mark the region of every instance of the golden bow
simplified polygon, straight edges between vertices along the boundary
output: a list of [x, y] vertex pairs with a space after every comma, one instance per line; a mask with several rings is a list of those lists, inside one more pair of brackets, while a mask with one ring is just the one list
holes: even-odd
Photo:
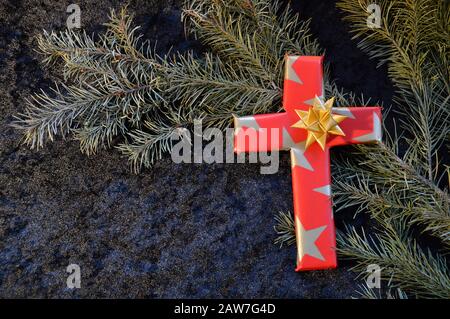
[[323, 104], [323, 101], [316, 96], [311, 107], [307, 110], [309, 111], [295, 110], [300, 119], [301, 120], [291, 126], [297, 128], [306, 129], [308, 132], [305, 148], [306, 149], [316, 141], [324, 151], [328, 134], [346, 136], [338, 124], [348, 117], [332, 113], [332, 109], [335, 97], [332, 97]]

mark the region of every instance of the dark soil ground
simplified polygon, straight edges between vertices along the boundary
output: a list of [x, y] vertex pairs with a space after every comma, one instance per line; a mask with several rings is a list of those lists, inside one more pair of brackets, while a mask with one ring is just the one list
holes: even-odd
[[[259, 174], [259, 165], [241, 164], [205, 165], [176, 165], [166, 158], [138, 176], [131, 174], [127, 162], [115, 149], [88, 158], [82, 155], [75, 141], [56, 141], [37, 153], [20, 144], [21, 134], [8, 126], [15, 114], [23, 110], [26, 98], [39, 89], [47, 89], [58, 72], [49, 72], [39, 63], [40, 58], [33, 50], [36, 45], [34, 37], [43, 30], [63, 30], [67, 16], [66, 8], [73, 1], [31, 0], [0, 1], [0, 297], [37, 297], [64, 298], [113, 297], [178, 298], [207, 297], [346, 298], [354, 296], [356, 286], [363, 283], [349, 271], [349, 265], [342, 262], [338, 270], [294, 273], [295, 247], [281, 248], [274, 245], [274, 216], [279, 210], [292, 210], [290, 165], [287, 153], [283, 157], [279, 173], [267, 176]], [[384, 68], [376, 69], [376, 64], [358, 50], [332, 1], [302, 1], [294, 1], [294, 8], [305, 18], [312, 17], [312, 30], [327, 51], [327, 60], [332, 63], [332, 76], [345, 88], [383, 102], [387, 105], [391, 104], [392, 90]], [[195, 41], [186, 41], [180, 20], [181, 0], [137, 0], [130, 2], [129, 10], [137, 15], [136, 20], [146, 37], [158, 41], [158, 49], [163, 52], [173, 46], [176, 51], [200, 47]], [[99, 30], [102, 23], [106, 21], [109, 7], [120, 8], [122, 1], [94, 0], [77, 2], [82, 9], [82, 26], [91, 32]], [[66, 266], [72, 263], [81, 265], [82, 289], [66, 289]], [[343, 221], [341, 215], [336, 215], [338, 224]]]

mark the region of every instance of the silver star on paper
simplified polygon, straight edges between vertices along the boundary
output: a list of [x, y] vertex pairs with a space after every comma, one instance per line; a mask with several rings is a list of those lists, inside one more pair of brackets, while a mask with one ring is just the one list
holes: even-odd
[[296, 215], [296, 224], [297, 244], [298, 252], [300, 261], [305, 256], [303, 255], [308, 255], [314, 257], [323, 261], [325, 260], [320, 251], [315, 243], [319, 236], [320, 236], [327, 226], [326, 225], [316, 228], [308, 230], [305, 230], [303, 226]]

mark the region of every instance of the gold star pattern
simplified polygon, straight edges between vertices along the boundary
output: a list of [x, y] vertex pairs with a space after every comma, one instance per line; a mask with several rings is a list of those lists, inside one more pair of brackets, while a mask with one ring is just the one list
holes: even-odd
[[305, 129], [309, 132], [306, 140], [305, 149], [306, 149], [316, 141], [324, 151], [328, 134], [346, 136], [338, 124], [348, 117], [346, 116], [332, 113], [332, 109], [335, 97], [332, 97], [324, 103], [321, 99], [316, 96], [311, 107], [310, 107], [308, 111], [298, 110], [294, 110], [301, 119], [291, 127]]
[[297, 241], [297, 245], [299, 261], [300, 263], [305, 255], [309, 255], [318, 259], [324, 261], [325, 259], [317, 246], [316, 242], [321, 235], [324, 231], [328, 225], [324, 225], [313, 229], [306, 230], [301, 223], [297, 215], [295, 218], [296, 222], [296, 235], [298, 239]]

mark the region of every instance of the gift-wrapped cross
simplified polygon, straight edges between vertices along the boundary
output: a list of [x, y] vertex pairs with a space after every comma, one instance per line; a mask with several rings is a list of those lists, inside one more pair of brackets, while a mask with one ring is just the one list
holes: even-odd
[[[290, 150], [291, 156], [294, 211], [297, 248], [297, 271], [333, 268], [337, 267], [336, 252], [336, 240], [331, 199], [329, 149], [334, 146], [363, 143], [376, 142], [381, 140], [381, 107], [333, 107], [334, 98], [325, 101], [323, 79], [323, 56], [286, 56], [283, 105], [286, 112], [242, 117], [235, 117], [235, 153]], [[265, 139], [249, 143], [249, 133], [253, 133], [260, 137], [264, 135]]]

